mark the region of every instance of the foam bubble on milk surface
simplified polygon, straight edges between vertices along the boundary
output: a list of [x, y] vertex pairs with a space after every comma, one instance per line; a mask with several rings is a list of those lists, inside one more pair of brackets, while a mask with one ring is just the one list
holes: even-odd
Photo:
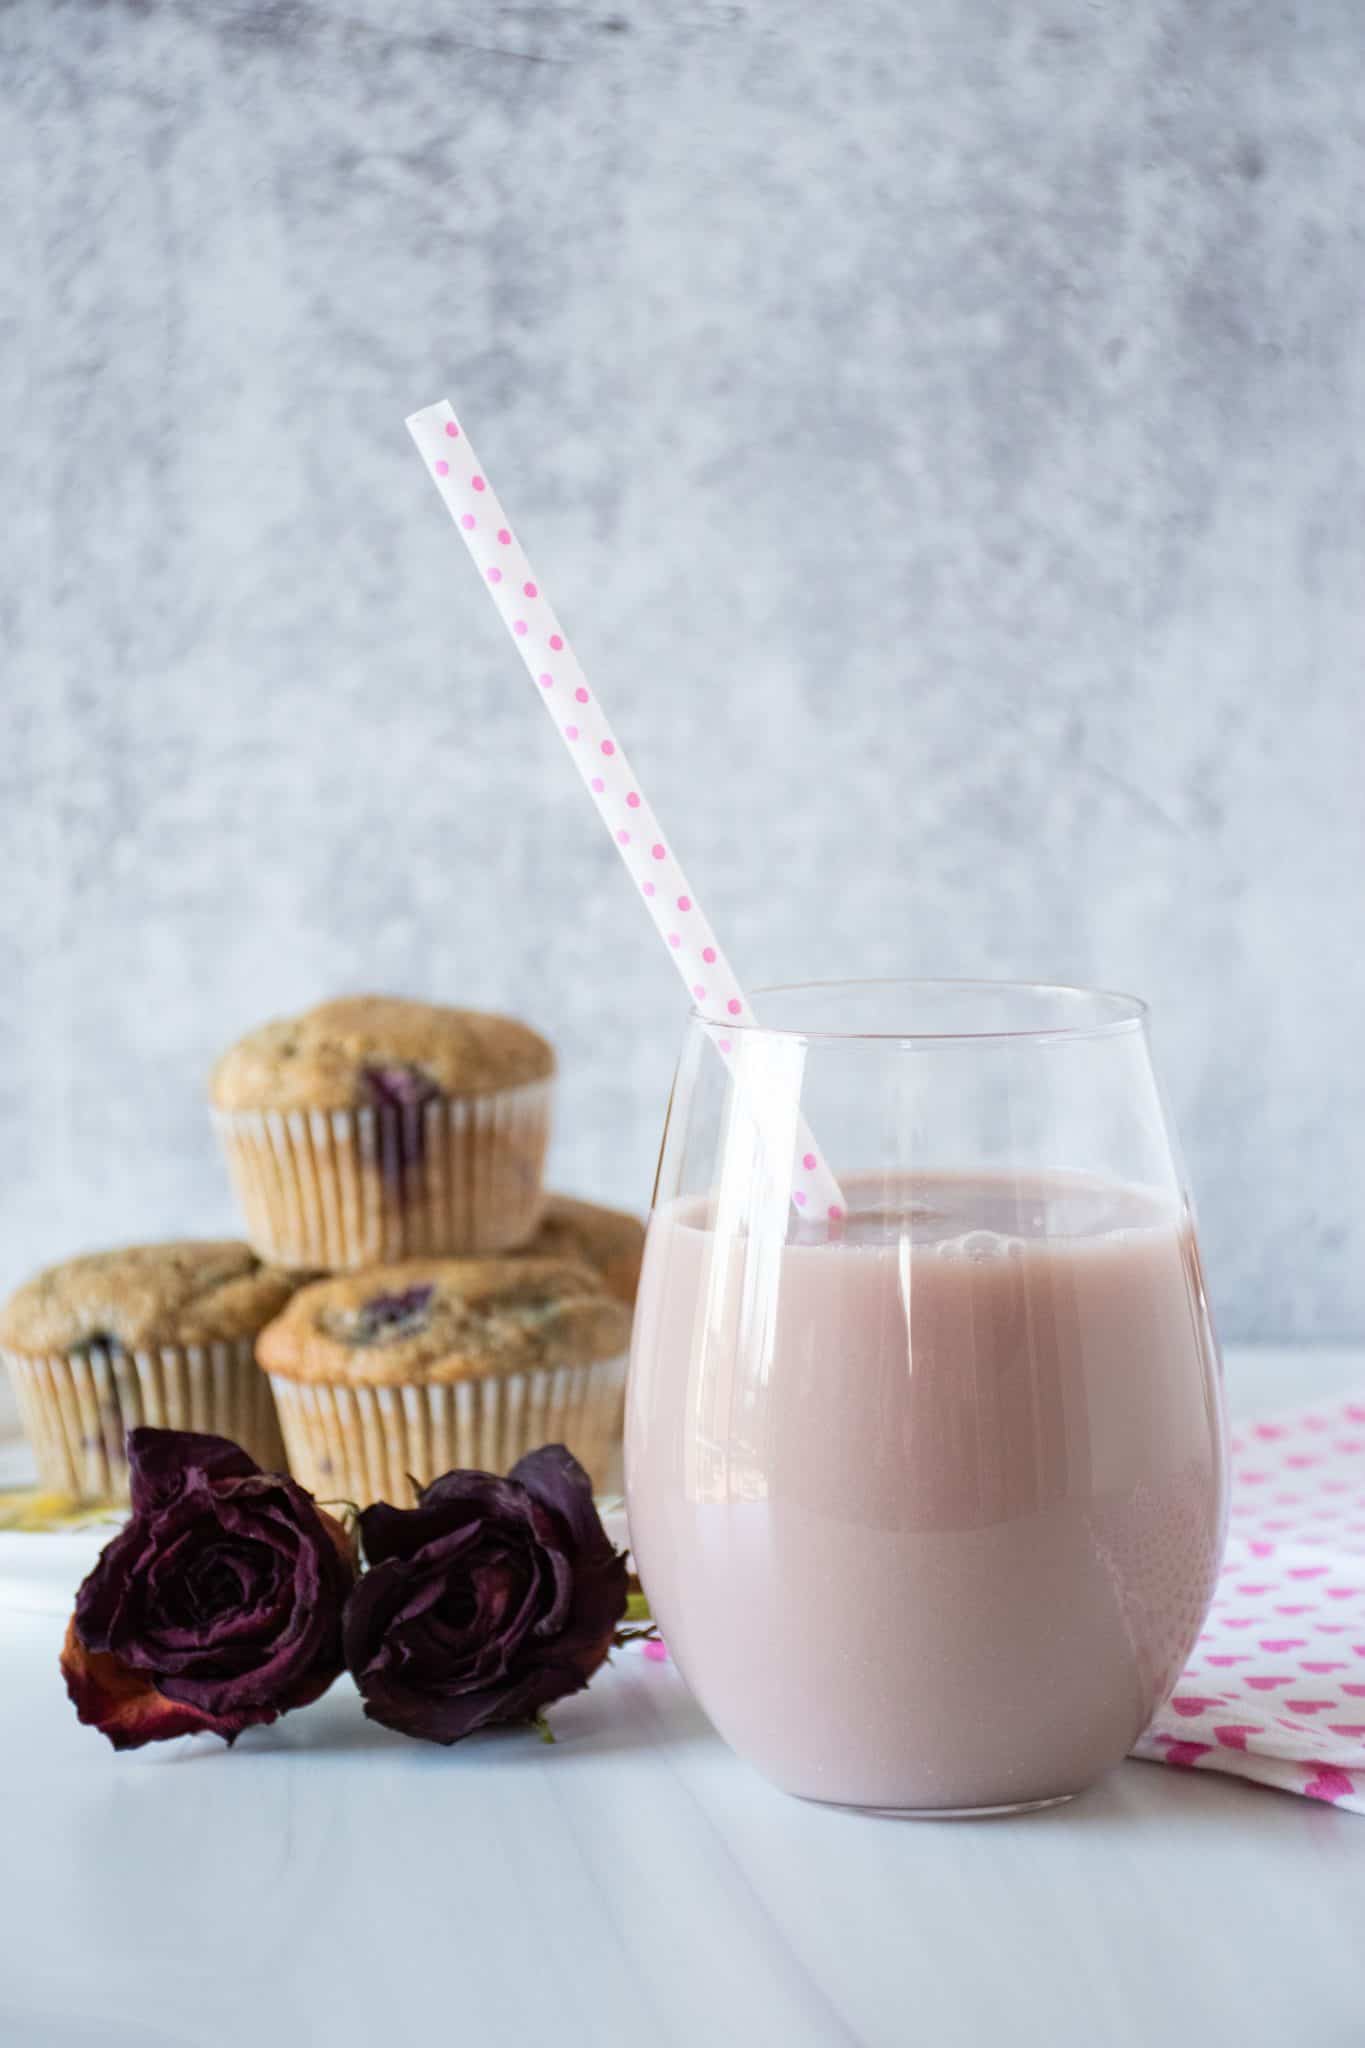
[[975, 1229], [951, 1238], [938, 1241], [933, 1248], [938, 1257], [951, 1260], [958, 1259], [975, 1264], [985, 1264], [1022, 1255], [1025, 1249], [1025, 1241], [1018, 1237], [985, 1229]]

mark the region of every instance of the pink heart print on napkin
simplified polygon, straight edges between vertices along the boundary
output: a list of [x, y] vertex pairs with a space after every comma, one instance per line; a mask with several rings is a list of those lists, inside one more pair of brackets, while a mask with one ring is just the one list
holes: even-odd
[[1180, 1767], [1223, 1770], [1365, 1814], [1365, 1398], [1276, 1416], [1237, 1427], [1230, 1434], [1232, 1485], [1227, 1552], [1208, 1620], [1175, 1691], [1133, 1751], [1136, 1756]]

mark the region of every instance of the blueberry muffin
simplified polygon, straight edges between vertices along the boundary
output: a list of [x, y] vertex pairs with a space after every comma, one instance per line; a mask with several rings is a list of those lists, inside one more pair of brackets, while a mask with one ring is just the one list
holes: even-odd
[[629, 1307], [634, 1305], [637, 1290], [645, 1235], [643, 1225], [635, 1215], [552, 1193], [546, 1197], [539, 1227], [517, 1255], [541, 1258], [568, 1258], [584, 1264], [600, 1274], [608, 1290]]
[[83, 1500], [127, 1498], [126, 1433], [141, 1424], [205, 1431], [230, 1437], [268, 1469], [282, 1470], [284, 1454], [270, 1386], [254, 1361], [254, 1338], [287, 1303], [299, 1279], [265, 1264], [243, 1243], [183, 1241], [118, 1249], [77, 1257], [41, 1272], [18, 1290], [0, 1311], [0, 1353], [9, 1367], [43, 1487]]
[[269, 1022], [248, 1034], [219, 1059], [209, 1084], [213, 1115], [252, 1243], [263, 1256], [288, 1267], [351, 1269], [411, 1256], [496, 1252], [527, 1239], [539, 1220], [555, 1068], [554, 1050], [535, 1030], [511, 1018], [387, 997], [359, 996], [331, 1000], [297, 1017]]
[[272, 1381], [293, 1474], [322, 1500], [410, 1502], [410, 1478], [425, 1483], [454, 1467], [506, 1472], [525, 1452], [549, 1442], [564, 1442], [601, 1486], [619, 1435], [631, 1314], [590, 1268], [566, 1260], [506, 1259], [414, 1260], [312, 1284], [300, 1290], [257, 1340], [257, 1357]]

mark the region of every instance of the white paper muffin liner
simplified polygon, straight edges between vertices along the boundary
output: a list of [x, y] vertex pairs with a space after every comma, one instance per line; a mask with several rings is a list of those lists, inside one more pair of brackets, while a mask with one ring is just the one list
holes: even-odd
[[93, 1345], [79, 1353], [38, 1356], [0, 1350], [16, 1389], [22, 1422], [35, 1456], [41, 1487], [82, 1501], [125, 1500], [129, 1494], [124, 1443], [128, 1430], [143, 1425], [208, 1432], [232, 1439], [266, 1470], [284, 1471], [284, 1447], [268, 1379], [255, 1362], [252, 1338], [130, 1350]]
[[253, 1249], [271, 1263], [293, 1268], [352, 1269], [409, 1257], [495, 1253], [525, 1241], [539, 1220], [554, 1084], [551, 1077], [484, 1095], [444, 1099], [406, 1108], [385, 1105], [351, 1110], [231, 1111], [214, 1108], [212, 1115]]
[[381, 1499], [402, 1507], [413, 1504], [410, 1476], [423, 1485], [453, 1468], [505, 1473], [523, 1454], [549, 1443], [564, 1443], [587, 1470], [596, 1490], [605, 1486], [621, 1431], [627, 1358], [624, 1354], [596, 1364], [545, 1368], [443, 1384], [380, 1386], [308, 1382], [271, 1375], [292, 1474], [321, 1501], [348, 1500], [362, 1507]]

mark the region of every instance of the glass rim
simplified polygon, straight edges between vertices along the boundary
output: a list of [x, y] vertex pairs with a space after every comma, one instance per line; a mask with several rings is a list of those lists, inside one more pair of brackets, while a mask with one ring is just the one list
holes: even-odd
[[1147, 1001], [1128, 992], [1081, 984], [1008, 978], [966, 977], [892, 977], [833, 978], [770, 984], [753, 989], [755, 999], [841, 991], [953, 992], [960, 996], [975, 992], [1086, 1002], [1110, 1013], [1072, 1022], [1056, 1022], [1029, 1026], [947, 1030], [893, 1029], [831, 1029], [762, 1023], [757, 1018], [721, 1019], [706, 1016], [695, 1003], [688, 1018], [710, 1032], [809, 1043], [931, 1045], [1073, 1041], [1117, 1036], [1144, 1030], [1149, 1013]]

